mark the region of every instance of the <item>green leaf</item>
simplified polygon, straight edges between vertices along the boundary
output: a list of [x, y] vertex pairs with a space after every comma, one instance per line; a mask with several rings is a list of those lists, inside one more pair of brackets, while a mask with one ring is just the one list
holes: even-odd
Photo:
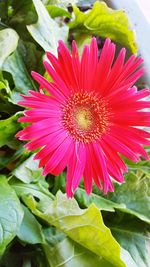
[[[32, 1], [30, 0], [20, 0], [18, 3], [18, 0], [12, 0], [12, 5], [13, 11], [10, 19], [10, 23], [14, 26], [16, 24], [28, 24], [35, 23], [37, 19], [37, 16], [35, 11], [33, 7]], [[23, 25], [22, 26], [23, 28]]]
[[1, 120], [0, 121], [0, 147], [2, 147], [2, 146], [7, 144], [10, 141], [12, 141], [12, 137], [13, 139], [16, 133], [20, 128], [20, 126], [18, 122], [17, 121], [18, 117], [19, 119], [19, 113], [14, 115], [13, 116], [8, 118], [9, 119]]
[[57, 17], [61, 16], [59, 17], [65, 16], [63, 17], [71, 18], [71, 14], [66, 10], [63, 8], [57, 7], [59, 6], [51, 5], [47, 5], [46, 8], [49, 13], [52, 19], [53, 18]]
[[79, 33], [78, 33], [76, 34], [75, 35], [75, 39], [77, 44], [78, 50], [80, 56], [82, 55], [83, 49], [86, 44], [90, 44], [91, 42], [92, 34], [82, 33], [83, 34]]
[[97, 266], [106, 267], [113, 267], [114, 265], [104, 260], [104, 259], [88, 250], [69, 238], [65, 238], [64, 240], [60, 242], [52, 248], [47, 245], [43, 246], [47, 259], [50, 265], [50, 266], [55, 267], [61, 266], [66, 267], [80, 267], [78, 266], [87, 267], [99, 267]]
[[34, 210], [32, 206], [33, 213], [38, 216], [64, 233], [73, 240], [92, 252], [101, 257], [112, 264], [117, 267], [126, 266], [123, 262], [120, 257], [120, 251], [121, 249], [119, 245], [115, 240], [111, 234], [110, 230], [104, 225], [102, 217], [98, 208], [93, 204], [89, 208], [85, 210], [80, 209], [77, 203], [74, 199], [67, 199], [65, 195], [64, 195], [59, 191], [56, 198], [49, 206], [45, 207], [44, 212], [41, 212], [37, 204]]
[[18, 92], [22, 93], [27, 94], [28, 90], [32, 89], [34, 86], [34, 85], [29, 74], [28, 74], [27, 70], [23, 61], [23, 59], [21, 55], [18, 50], [17, 48], [15, 51], [15, 52], [6, 59], [3, 65], [3, 70], [9, 72], [13, 77], [13, 78], [16, 88], [14, 89]]
[[34, 24], [27, 26], [28, 31], [29, 31], [32, 36], [41, 47], [46, 51], [50, 51], [54, 54], [56, 55], [57, 54], [57, 50], [58, 40], [66, 40], [68, 35], [68, 26], [66, 25], [60, 27], [57, 22], [56, 22], [49, 16], [48, 12], [42, 3], [41, 0], [33, 0], [34, 5], [38, 15], [38, 20], [36, 24]]
[[[37, 206], [42, 210], [44, 211], [47, 207], [50, 207], [53, 197], [53, 195], [49, 192], [47, 187], [47, 183], [44, 181], [44, 177], [42, 181], [42, 179], [37, 182], [29, 184], [26, 184], [22, 182], [18, 182], [16, 179], [12, 179], [11, 182], [11, 184], [14, 189], [19, 197], [22, 198], [26, 205], [32, 210], [34, 210], [36, 207]], [[38, 202], [35, 201], [38, 200]], [[46, 185], [44, 184], [46, 183]]]
[[18, 34], [12, 29], [8, 28], [7, 29], [1, 30], [0, 33], [0, 70], [2, 67], [3, 63], [8, 56], [13, 52], [16, 50], [18, 43], [19, 38]]
[[141, 179], [131, 172], [132, 173], [128, 173], [125, 177], [125, 183], [121, 185], [117, 184], [116, 184], [114, 192], [109, 194], [109, 200], [110, 200], [116, 203], [123, 204], [125, 205], [125, 208], [119, 208], [119, 210], [123, 211], [123, 212], [131, 214], [148, 223], [150, 223], [150, 192], [149, 188], [150, 184], [150, 180], [145, 178]]
[[150, 182], [148, 178], [144, 177], [143, 178], [139, 177], [134, 173], [133, 172], [129, 172], [125, 177], [125, 183], [120, 185], [116, 183], [113, 185], [115, 185], [115, 189], [113, 193], [106, 194], [108, 195], [106, 196], [102, 196], [100, 191], [94, 188], [94, 193], [93, 193], [89, 196], [86, 195], [85, 190], [78, 188], [75, 194], [76, 199], [77, 199], [79, 204], [84, 207], [88, 207], [92, 201], [100, 210], [109, 211], [111, 211], [118, 210], [123, 212], [124, 213], [130, 214], [135, 216], [141, 220], [149, 224], [150, 222]]
[[141, 160], [140, 162], [136, 163], [136, 164], [128, 160], [126, 160], [126, 162], [128, 166], [130, 171], [134, 171], [137, 175], [137, 176], [141, 175], [142, 177], [143, 173], [147, 178], [150, 178], [150, 161]]
[[[75, 192], [75, 197], [81, 207], [87, 207], [93, 203], [101, 210], [108, 211], [112, 211], [119, 210], [125, 213], [131, 214], [148, 223], [150, 223], [150, 180], [145, 177], [142, 178], [137, 176], [135, 173], [129, 172], [125, 177], [125, 183], [120, 185], [115, 182], [115, 189], [113, 193], [110, 193], [106, 196], [102, 195], [101, 191], [97, 187], [93, 187], [93, 192], [89, 197], [83, 188], [81, 188], [82, 184]], [[66, 173], [62, 173], [62, 174], [55, 178], [55, 184], [53, 190], [54, 195], [59, 189], [65, 191], [65, 183], [66, 178], [65, 177]]]
[[[118, 225], [115, 217], [114, 222], [109, 222], [109, 226], [114, 236], [122, 247], [127, 250], [130, 255], [134, 261], [135, 266], [138, 267], [150, 267], [149, 255], [150, 247], [150, 237], [148, 237], [147, 230], [147, 225], [142, 224], [141, 222], [133, 219], [128, 216], [124, 216], [121, 222]], [[126, 265], [129, 266], [131, 265]]]
[[42, 169], [38, 167], [39, 163], [37, 160], [33, 160], [34, 155], [33, 157], [33, 155], [31, 156], [15, 169], [13, 170], [12, 174], [17, 177], [17, 178], [25, 183], [29, 183], [33, 181], [35, 182], [39, 180], [40, 177], [43, 181], [45, 179], [43, 178], [41, 173], [42, 171]]
[[2, 20], [7, 18], [7, 17], [8, 13], [7, 15], [8, 9], [8, 0], [0, 0], [0, 17]]
[[8, 95], [9, 94], [10, 94], [11, 91], [10, 90], [9, 84], [7, 80], [1, 80], [0, 83], [0, 94], [2, 98], [1, 90], [3, 90], [4, 89]]
[[108, 37], [113, 40], [130, 49], [133, 53], [137, 53], [137, 45], [135, 41], [135, 35], [133, 30], [132, 29], [124, 10], [114, 10], [110, 8], [103, 2], [98, 1], [94, 3], [92, 10], [86, 13], [81, 12], [75, 5], [74, 8], [75, 19], [70, 23], [70, 27], [71, 31], [76, 32], [86, 33], [90, 34], [97, 35], [104, 38]]
[[5, 177], [1, 175], [0, 178], [0, 256], [2, 255], [6, 247], [16, 235], [22, 221], [23, 215], [23, 211], [21, 207], [20, 203], [16, 195], [14, 190], [9, 186]]
[[19, 54], [21, 54], [23, 60], [27, 70], [30, 76], [31, 71], [33, 70], [38, 72], [42, 74], [44, 72], [44, 68], [42, 63], [44, 52], [45, 51], [39, 51], [34, 43], [30, 42], [20, 41], [18, 46]]
[[41, 243], [45, 243], [45, 239], [43, 234], [42, 232], [42, 228], [41, 226], [31, 212], [23, 205], [22, 206], [22, 207], [24, 211], [24, 216], [19, 230], [17, 234], [18, 238], [22, 241], [26, 243], [33, 244]]
[[84, 189], [78, 188], [75, 194], [75, 197], [82, 207], [89, 207], [89, 205], [93, 203], [101, 210], [103, 210], [113, 212], [116, 210], [114, 209], [122, 209], [126, 208], [126, 205], [122, 203], [121, 204], [117, 203], [114, 202], [99, 195], [93, 193], [88, 196], [85, 191]]

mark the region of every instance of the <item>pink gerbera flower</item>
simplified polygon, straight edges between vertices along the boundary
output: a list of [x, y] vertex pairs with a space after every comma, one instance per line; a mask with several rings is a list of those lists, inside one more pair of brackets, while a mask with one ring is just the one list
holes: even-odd
[[[109, 39], [106, 40], [99, 59], [96, 39], [93, 37], [90, 45], [85, 45], [81, 59], [79, 57], [75, 41], [72, 44], [72, 55], [62, 41], [59, 42], [58, 53], [58, 59], [48, 51], [47, 56], [51, 64], [45, 61], [44, 65], [53, 82], [48, 81], [38, 73], [32, 72], [32, 76], [40, 85], [40, 92], [29, 91], [29, 96], [21, 96], [25, 99], [19, 102], [20, 105], [30, 108], [24, 112], [25, 116], [19, 119], [20, 122], [29, 122], [31, 124], [17, 134], [20, 140], [31, 140], [25, 146], [30, 151], [41, 148], [34, 158], [40, 160], [39, 166], [44, 167], [43, 171], [43, 175], [50, 173], [54, 175], [59, 175], [67, 166], [66, 187], [67, 196], [72, 197], [82, 177], [83, 177], [86, 191], [89, 195], [92, 190], [92, 180], [101, 189], [106, 193], [113, 190], [112, 178], [121, 183], [124, 181], [123, 172], [127, 172], [127, 168], [120, 154], [135, 162], [139, 161], [141, 156], [148, 160], [148, 155], [141, 145], [149, 145], [150, 134], [142, 129], [137, 128], [140, 126], [150, 126], [150, 113], [143, 109], [150, 107], [150, 102], [144, 100], [150, 93], [148, 89], [138, 91], [134, 84], [143, 74], [144, 69], [139, 67], [143, 60], [132, 55], [124, 64], [126, 50], [123, 48], [114, 62], [115, 46]], [[43, 89], [47, 90], [47, 94], [44, 93]]]

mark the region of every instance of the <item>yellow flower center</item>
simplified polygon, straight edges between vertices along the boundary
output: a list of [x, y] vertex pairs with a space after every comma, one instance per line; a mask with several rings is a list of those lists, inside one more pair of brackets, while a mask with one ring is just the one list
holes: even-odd
[[105, 99], [96, 96], [92, 93], [88, 93], [84, 92], [85, 93], [77, 93], [73, 94], [70, 98], [68, 98], [62, 109], [62, 122], [63, 126], [68, 132], [76, 141], [80, 141], [85, 143], [89, 143], [99, 138], [104, 133], [105, 133], [108, 128], [109, 124], [109, 118], [110, 112], [108, 106], [108, 104]]

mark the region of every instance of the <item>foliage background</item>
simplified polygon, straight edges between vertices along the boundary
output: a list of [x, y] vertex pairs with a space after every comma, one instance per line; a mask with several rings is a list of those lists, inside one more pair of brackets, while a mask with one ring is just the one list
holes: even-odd
[[[22, 143], [14, 137], [17, 131], [26, 125], [16, 122], [24, 110], [16, 104], [20, 98], [20, 93], [27, 94], [29, 89], [38, 90], [37, 84], [32, 80], [30, 73], [32, 69], [47, 77], [42, 65], [42, 61], [45, 51], [49, 50], [57, 55], [57, 41], [62, 38], [70, 48], [71, 39], [76, 38], [81, 53], [84, 43], [88, 43], [92, 35], [97, 36], [100, 51], [105, 37], [109, 37], [122, 46], [128, 47], [128, 53], [136, 53], [138, 48], [135, 39], [135, 35], [124, 11], [118, 11], [108, 8], [104, 3], [92, 1], [79, 1], [19, 0], [0, 0], [0, 126], [0, 168], [1, 172], [0, 179], [0, 267], [76, 267], [80, 266], [87, 267], [150, 267], [150, 180], [150, 161], [142, 161], [136, 165], [128, 161], [129, 172], [126, 176], [124, 185], [115, 184], [115, 193], [110, 193], [105, 197], [95, 186], [90, 197], [85, 194], [82, 182], [73, 199], [69, 201], [65, 195], [65, 172], [57, 177], [50, 176], [42, 177], [37, 161], [33, 161], [33, 155], [25, 150]], [[73, 9], [69, 3], [76, 4]]]

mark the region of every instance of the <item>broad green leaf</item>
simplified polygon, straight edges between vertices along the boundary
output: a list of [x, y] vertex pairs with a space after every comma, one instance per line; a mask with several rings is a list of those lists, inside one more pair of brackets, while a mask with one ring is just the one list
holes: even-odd
[[3, 65], [3, 70], [9, 72], [13, 77], [14, 82], [16, 87], [16, 91], [22, 93], [27, 94], [28, 90], [29, 90], [33, 89], [34, 85], [28, 72], [23, 61], [23, 59], [21, 55], [18, 50], [17, 48], [15, 51], [15, 52], [6, 59]]
[[84, 210], [80, 209], [77, 203], [74, 199], [67, 199], [65, 195], [64, 195], [59, 191], [56, 198], [49, 206], [45, 206], [44, 213], [38, 209], [38, 202], [33, 211], [33, 205], [32, 208], [33, 213], [41, 218], [51, 225], [53, 225], [58, 229], [63, 232], [69, 237], [73, 240], [92, 252], [101, 257], [112, 264], [117, 267], [126, 266], [120, 257], [120, 251], [121, 249], [119, 245], [115, 240], [111, 234], [110, 230], [104, 225], [102, 217], [98, 208], [94, 204], [90, 205], [88, 209]]
[[2, 255], [6, 247], [16, 235], [22, 221], [23, 215], [23, 211], [22, 209], [19, 201], [14, 190], [9, 186], [5, 177], [1, 175], [0, 178], [0, 256]]
[[0, 121], [0, 146], [1, 148], [4, 144], [5, 145], [13, 139], [16, 133], [20, 128], [20, 126], [18, 122], [17, 121], [18, 117], [19, 118], [19, 113], [14, 115], [13, 116], [8, 118], [9, 119], [1, 120]]
[[15, 169], [13, 170], [12, 174], [17, 177], [17, 178], [25, 183], [29, 183], [33, 181], [35, 182], [39, 180], [40, 177], [44, 182], [44, 176], [43, 178], [41, 173], [43, 169], [39, 168], [38, 167], [39, 162], [37, 160], [33, 160], [33, 156], [31, 156], [20, 165]]
[[68, 26], [65, 25], [60, 27], [58, 23], [53, 20], [49, 15], [48, 12], [42, 3], [41, 0], [33, 0], [34, 5], [38, 15], [38, 20], [36, 24], [34, 24], [27, 26], [28, 31], [29, 31], [32, 36], [41, 47], [46, 51], [50, 51], [54, 54], [56, 55], [57, 53], [58, 40], [66, 40], [68, 36]]
[[[128, 216], [128, 218], [126, 215], [126, 219], [124, 216], [120, 224], [117, 224], [116, 219], [114, 219], [114, 223], [110, 222], [109, 226], [114, 236], [122, 247], [127, 250], [130, 255], [134, 261], [136, 267], [150, 267], [149, 255], [150, 249], [150, 236], [148, 236], [146, 227], [140, 221], [134, 220]], [[126, 265], [129, 266], [131, 265]]]
[[3, 63], [8, 56], [13, 52], [16, 50], [18, 43], [19, 38], [18, 34], [12, 29], [8, 28], [7, 29], [1, 30], [0, 33], [0, 70], [2, 67]]
[[130, 49], [133, 53], [137, 53], [137, 45], [135, 39], [135, 34], [133, 30], [132, 29], [124, 10], [114, 10], [110, 8], [103, 2], [96, 1], [93, 6], [92, 10], [89, 11], [85, 13], [81, 12], [76, 6], [74, 6], [74, 10], [75, 18], [70, 24], [70, 30], [74, 32], [88, 33], [89, 34], [97, 35], [104, 38], [108, 37], [113, 40]]
[[24, 212], [24, 216], [19, 230], [18, 231], [17, 235], [20, 240], [26, 243], [33, 244], [41, 243], [45, 243], [45, 239], [43, 234], [42, 232], [42, 228], [41, 226], [31, 212], [23, 205], [22, 206]]
[[90, 251], [86, 249], [74, 241], [69, 238], [65, 238], [64, 240], [60, 242], [52, 248], [47, 245], [43, 246], [47, 259], [50, 264], [51, 267], [56, 267], [60, 266], [65, 267], [80, 267], [78, 266], [87, 267], [99, 267], [97, 266], [106, 267], [111, 267], [115, 266], [102, 258], [103, 257], [98, 256]]

